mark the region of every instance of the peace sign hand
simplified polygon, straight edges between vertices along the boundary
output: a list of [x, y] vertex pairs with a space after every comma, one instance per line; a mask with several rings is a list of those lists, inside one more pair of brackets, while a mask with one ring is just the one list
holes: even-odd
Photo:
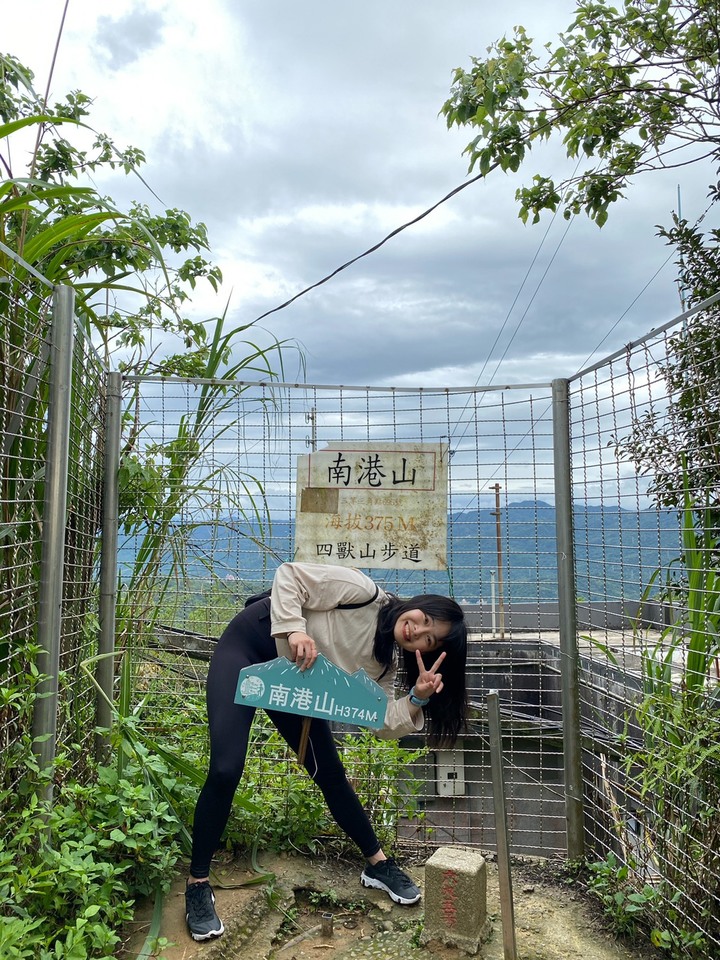
[[416, 658], [418, 666], [418, 678], [414, 685], [416, 696], [420, 699], [426, 699], [439, 692], [443, 689], [443, 685], [442, 674], [436, 672], [445, 658], [447, 652], [442, 652], [430, 669], [426, 667], [420, 651], [416, 649]]

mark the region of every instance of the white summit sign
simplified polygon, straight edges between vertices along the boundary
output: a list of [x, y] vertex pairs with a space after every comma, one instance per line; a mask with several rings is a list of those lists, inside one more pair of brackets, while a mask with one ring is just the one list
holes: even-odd
[[446, 444], [350, 442], [332, 444], [323, 449], [297, 457], [297, 499], [294, 560], [307, 562], [325, 562], [356, 567], [442, 570], [447, 568], [447, 487], [448, 448]]

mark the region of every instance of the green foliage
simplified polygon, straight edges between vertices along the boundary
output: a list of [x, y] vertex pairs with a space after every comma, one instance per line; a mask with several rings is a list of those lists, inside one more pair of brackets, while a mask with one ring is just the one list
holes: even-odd
[[423, 946], [421, 939], [424, 928], [424, 917], [419, 920], [414, 922], [412, 925], [408, 924], [408, 925], [412, 930], [412, 934], [410, 938], [410, 944], [415, 948], [420, 950]]
[[615, 933], [622, 935], [636, 935], [640, 932], [639, 923], [658, 896], [656, 889], [647, 884], [638, 893], [630, 882], [631, 872], [635, 864], [621, 864], [611, 852], [603, 862], [589, 864], [590, 876], [588, 886], [600, 899], [605, 913], [611, 919]]
[[[683, 499], [681, 517], [682, 549], [678, 577], [671, 589], [662, 595], [665, 600], [671, 600], [676, 614], [675, 622], [663, 629], [653, 647], [643, 643], [642, 658], [645, 703], [651, 712], [653, 703], [676, 702], [678, 685], [687, 707], [692, 710], [707, 699], [708, 671], [720, 653], [720, 576], [714, 562], [716, 540], [714, 532], [708, 525], [708, 512], [706, 508], [697, 509], [690, 490], [684, 455], [681, 454], [681, 485]], [[661, 571], [653, 573], [648, 591], [657, 580]], [[678, 678], [676, 669], [682, 669], [682, 676]], [[646, 733], [651, 731], [646, 717]]]
[[[666, 360], [658, 365], [658, 375], [666, 390], [667, 402], [654, 402], [633, 418], [630, 431], [613, 442], [617, 456], [633, 463], [638, 474], [650, 478], [648, 492], [662, 508], [684, 509], [683, 477], [699, 502], [696, 508], [706, 499], [705, 509], [709, 511], [704, 523], [709, 527], [717, 526], [720, 519], [720, 448], [718, 427], [720, 423], [720, 339], [717, 310], [713, 307], [699, 315], [695, 315], [669, 338]], [[693, 267], [695, 280], [705, 294], [705, 284], [714, 283], [716, 292], [720, 273], [720, 261], [715, 254], [704, 278], [698, 274], [704, 267]]]
[[[324, 837], [343, 850], [356, 850], [332, 820], [321, 793], [304, 770], [297, 765], [293, 754], [263, 713], [258, 713], [254, 723], [245, 771], [237, 795], [236, 808], [225, 834], [230, 845], [315, 852]], [[338, 743], [348, 778], [367, 812], [383, 846], [392, 847], [396, 839], [396, 830], [400, 817], [414, 815], [422, 782], [413, 778], [408, 765], [425, 755], [426, 749], [407, 750], [394, 741], [379, 741], [368, 730], [343, 736]]]
[[[655, 898], [646, 904], [645, 915], [654, 945], [677, 949], [677, 957], [705, 957], [703, 931], [717, 924], [717, 905], [720, 901], [720, 747], [717, 740], [719, 700], [711, 695], [703, 697], [653, 682], [637, 711], [637, 719], [645, 735], [644, 744], [627, 758], [626, 769], [630, 790], [639, 798], [643, 829], [630, 870], [623, 878], [629, 890], [641, 883], [643, 876], [652, 879]], [[695, 941], [698, 949], [694, 953], [688, 946]]]
[[[205, 712], [201, 697], [188, 697], [185, 684], [183, 698], [183, 724], [177, 724], [177, 693], [168, 687], [165, 693], [163, 676], [171, 677], [173, 672], [163, 675], [161, 660], [152, 687], [144, 687], [141, 675], [127, 652], [123, 659], [121, 694], [113, 732], [113, 743], [121, 771], [128, 764], [142, 768], [144, 776], [180, 824], [190, 824], [197, 792], [205, 780], [207, 737]], [[230, 848], [316, 851], [324, 840], [343, 850], [355, 849], [332, 821], [321, 793], [264, 713], [258, 710], [253, 726], [244, 775], [237, 792], [224, 839]], [[379, 741], [367, 730], [341, 738], [339, 745], [348, 777], [372, 820], [383, 846], [394, 845], [399, 818], [417, 813], [417, 798], [423, 784], [413, 776], [409, 765], [424, 756], [427, 750], [406, 750], [393, 741]], [[184, 852], [189, 855], [189, 833], [181, 826], [178, 839]], [[140, 698], [140, 702], [132, 708], [129, 701]]]
[[471, 167], [486, 176], [493, 169], [516, 171], [534, 146], [553, 137], [560, 137], [567, 156], [586, 164], [562, 184], [540, 173], [517, 192], [521, 219], [537, 221], [544, 210], [562, 209], [566, 219], [583, 211], [601, 227], [607, 218], [609, 206], [624, 195], [630, 179], [641, 172], [682, 165], [709, 155], [716, 159], [719, 128], [717, 110], [718, 6], [705, 0], [636, 0], [617, 8], [601, 0], [578, 0], [573, 20], [555, 43], [547, 43], [539, 54], [522, 26], [489, 47], [487, 59], [473, 58], [470, 70], [456, 69], [451, 95], [442, 108], [448, 124], [473, 128], [476, 134], [465, 149]]
[[315, 852], [318, 848], [318, 839], [330, 828], [331, 820], [321, 793], [303, 770], [295, 762], [294, 755], [264, 713], [258, 712], [253, 725], [245, 770], [236, 797], [237, 803], [226, 833], [229, 844], [245, 847], [272, 848], [278, 850], [297, 850]]
[[717, 926], [720, 892], [720, 747], [717, 736], [720, 695], [712, 674], [720, 649], [718, 630], [720, 623], [720, 583], [714, 563], [715, 539], [705, 523], [708, 511], [694, 509], [686, 472], [682, 474], [683, 502], [682, 520], [683, 552], [670, 596], [676, 620], [651, 644], [641, 636], [643, 689], [641, 700], [634, 709], [633, 727], [639, 727], [643, 739], [639, 743], [625, 742], [630, 749], [625, 762], [626, 792], [637, 799], [641, 833], [631, 839], [625, 835], [623, 824], [616, 825], [624, 856], [622, 865], [613, 855], [603, 864], [593, 866], [593, 887], [619, 931], [647, 930], [654, 945], [675, 957], [706, 957], [706, 931]]
[[[276, 935], [275, 942], [278, 942], [287, 937], [292, 935], [298, 928], [298, 920], [300, 913], [298, 905], [294, 905], [282, 910], [284, 917]], [[274, 906], [277, 910], [277, 905]]]
[[691, 958], [703, 960], [707, 957], [707, 939], [700, 930], [687, 930], [682, 926], [683, 918], [677, 907], [683, 894], [677, 889], [668, 902], [663, 893], [663, 888], [647, 883], [637, 890], [636, 874], [637, 864], [632, 860], [627, 864], [623, 864], [610, 852], [604, 861], [589, 864], [590, 877], [587, 886], [600, 900], [605, 914], [610, 920], [616, 934], [640, 940], [649, 929], [649, 940], [655, 948], [665, 951], [666, 956], [680, 960]]
[[353, 912], [367, 912], [368, 908], [368, 902], [361, 898], [355, 899], [346, 897], [335, 889], [333, 888], [324, 891], [308, 891], [308, 897], [309, 903], [318, 910], [326, 910], [342, 908], [345, 910]]
[[[197, 282], [203, 278], [217, 291], [221, 278], [220, 271], [202, 256], [209, 249], [205, 224], [194, 224], [186, 212], [171, 208], [156, 214], [146, 204], [134, 203], [125, 213], [94, 189], [90, 176], [97, 177], [104, 171], [120, 169], [135, 176], [146, 158], [136, 147], [118, 148], [108, 136], [93, 130], [88, 121], [91, 99], [77, 90], [52, 106], [34, 90], [32, 72], [13, 57], [0, 55], [0, 140], [5, 139], [4, 153], [0, 157], [6, 176], [0, 188], [0, 239], [53, 283], [68, 283], [76, 290], [78, 312], [107, 353], [123, 348], [122, 368], [139, 371], [202, 373], [210, 350], [204, 323], [192, 320], [184, 313]], [[8, 295], [30, 306], [33, 296], [45, 296], [30, 273], [0, 254], [0, 271], [10, 277]], [[149, 338], [153, 329], [162, 329], [167, 343], [174, 339], [182, 349], [176, 355], [166, 349], [164, 359], [155, 362]], [[14, 170], [13, 157], [23, 157], [26, 169]], [[28, 151], [25, 140], [30, 132], [35, 138]]]
[[119, 939], [116, 929], [131, 918], [134, 897], [169, 887], [178, 853], [177, 841], [178, 823], [136, 767], [123, 779], [111, 768], [99, 768], [97, 783], [92, 786], [67, 785], [60, 790], [54, 808], [48, 809], [33, 795], [26, 797], [23, 809], [17, 812], [8, 793], [0, 797], [5, 813], [5, 839], [0, 856], [0, 951], [5, 960], [59, 960], [88, 960], [111, 957]]
[[382, 846], [392, 848], [396, 840], [396, 828], [401, 817], [414, 817], [418, 811], [417, 799], [423, 787], [423, 781], [412, 774], [412, 764], [426, 756], [427, 748], [405, 749], [395, 740], [378, 740], [370, 730], [364, 729], [344, 738], [341, 744], [343, 761], [348, 777], [373, 824]]
[[[678, 271], [678, 281], [683, 301], [688, 308], [692, 307], [717, 294], [717, 278], [720, 273], [720, 229], [710, 229], [703, 233], [699, 223], [691, 224], [677, 214], [673, 219], [672, 227], [667, 228], [659, 227], [658, 232], [678, 253], [676, 264]], [[713, 206], [720, 198], [720, 185], [714, 183], [708, 189], [709, 205]]]
[[[152, 632], [162, 609], [166, 610], [176, 582], [187, 580], [187, 565], [193, 554], [193, 535], [197, 529], [212, 525], [218, 536], [254, 536], [248, 529], [264, 529], [267, 510], [262, 484], [238, 463], [218, 463], [213, 454], [224, 435], [235, 427], [238, 399], [246, 387], [231, 383], [254, 373], [271, 380], [276, 375], [271, 365], [275, 355], [282, 361], [282, 344], [278, 343], [266, 351], [245, 340], [248, 350], [239, 361], [227, 365], [227, 361], [238, 344], [238, 336], [248, 330], [248, 325], [225, 332], [225, 315], [217, 318], [201, 381], [191, 391], [191, 413], [183, 414], [172, 436], [160, 442], [145, 438], [158, 425], [148, 422], [141, 425], [136, 409], [140, 402], [139, 385], [129, 409], [136, 412], [127, 416], [121, 456], [120, 481], [121, 526], [134, 544], [133, 568], [123, 587], [117, 614], [122, 642], [137, 642]], [[194, 559], [208, 567], [208, 575], [213, 575], [204, 547]]]
[[[138, 186], [148, 189], [137, 173], [145, 158], [139, 149], [117, 147], [108, 136], [92, 130], [89, 119], [91, 99], [77, 90], [52, 106], [34, 90], [32, 73], [13, 57], [0, 55], [0, 161], [5, 177], [0, 186], [0, 240], [24, 260], [0, 252], [0, 304], [3, 376], [0, 380], [0, 405], [6, 420], [0, 466], [0, 499], [4, 509], [0, 534], [0, 670], [9, 684], [4, 727], [11, 740], [23, 741], [33, 714], [15, 695], [37, 670], [35, 638], [46, 458], [49, 391], [50, 290], [54, 284], [70, 284], [75, 291], [77, 319], [106, 358], [121, 350], [119, 367], [129, 374], [191, 375], [205, 378], [173, 435], [150, 439], [154, 425], [140, 423], [138, 387], [128, 381], [119, 479], [122, 526], [139, 544], [130, 584], [125, 584], [118, 610], [119, 644], [142, 642], [151, 631], [169, 582], [184, 574], [185, 548], [196, 525], [178, 520], [205, 510], [204, 521], [233, 509], [241, 524], [247, 513], [264, 515], [262, 486], [240, 468], [221, 470], [212, 462], [211, 445], [223, 436], [241, 389], [218, 381], [275, 376], [275, 361], [282, 365], [281, 344], [259, 347], [246, 324], [230, 329], [224, 313], [203, 322], [191, 317], [191, 294], [202, 280], [217, 291], [221, 273], [205, 258], [208, 248], [207, 230], [181, 210], [158, 210], [137, 202], [122, 211], [93, 187], [104, 172], [120, 170], [137, 177]], [[81, 335], [77, 337], [73, 359], [64, 601], [61, 646], [63, 706], [59, 738], [72, 733], [64, 726], [92, 728], [94, 707], [85, 687], [72, 681], [97, 644], [97, 558], [102, 510], [102, 424], [106, 370]], [[4, 753], [0, 783], [12, 783], [18, 774]]]

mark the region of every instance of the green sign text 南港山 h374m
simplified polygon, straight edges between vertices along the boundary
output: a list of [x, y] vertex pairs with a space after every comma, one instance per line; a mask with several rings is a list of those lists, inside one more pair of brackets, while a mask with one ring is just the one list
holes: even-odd
[[320, 654], [311, 668], [302, 671], [291, 661], [284, 657], [264, 663], [243, 668], [239, 673], [235, 699], [235, 703], [304, 716], [303, 730], [298, 751], [298, 760], [303, 763], [309, 730], [310, 721], [313, 717], [380, 729], [384, 725], [387, 697], [383, 689], [366, 675], [362, 669], [350, 675]]

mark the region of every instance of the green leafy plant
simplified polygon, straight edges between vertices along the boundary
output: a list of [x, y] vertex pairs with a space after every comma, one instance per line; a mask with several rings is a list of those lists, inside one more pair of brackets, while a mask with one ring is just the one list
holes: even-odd
[[[275, 938], [276, 942], [281, 941], [295, 932], [298, 927], [298, 918], [301, 912], [296, 904], [282, 910], [283, 915], [283, 919], [279, 927]], [[274, 908], [278, 909], [277, 904]]]
[[[217, 318], [201, 382], [194, 391], [193, 412], [182, 416], [168, 441], [145, 440], [157, 425], [128, 416], [121, 461], [121, 525], [132, 547], [132, 567], [124, 578], [117, 614], [121, 644], [149, 639], [161, 615], [174, 621], [173, 602], [183, 602], [174, 585], [188, 579], [188, 564], [191, 559], [207, 568], [208, 578], [219, 590], [220, 579], [207, 560], [204, 549], [193, 552], [194, 532], [209, 525], [234, 537], [250, 536], [250, 529], [264, 529], [268, 513], [261, 484], [240, 464], [216, 464], [212, 452], [234, 424], [238, 398], [245, 388], [231, 384], [252, 372], [272, 380], [275, 375], [271, 362], [273, 352], [252, 348], [240, 361], [228, 365], [225, 361], [238, 345], [239, 335], [247, 326], [224, 332], [225, 314]], [[274, 349], [281, 359], [281, 344], [277, 343]]]
[[[661, 705], [675, 699], [679, 689], [690, 709], [707, 700], [709, 672], [720, 653], [720, 573], [715, 565], [716, 540], [714, 532], [706, 523], [707, 511], [695, 505], [689, 487], [687, 471], [683, 471], [683, 500], [681, 518], [682, 552], [674, 585], [665, 589], [662, 597], [671, 599], [677, 615], [673, 623], [663, 629], [655, 642], [651, 646], [641, 638], [642, 671], [646, 713], [646, 733], [652, 735], [651, 713], [654, 701]], [[645, 599], [662, 573], [658, 569], [653, 575], [644, 595]], [[673, 579], [668, 576], [665, 581], [670, 585]]]
[[329, 831], [332, 822], [321, 793], [303, 769], [298, 766], [293, 753], [265, 715], [258, 712], [252, 729], [245, 771], [236, 796], [238, 802], [226, 834], [229, 843], [243, 847], [254, 845], [260, 849], [267, 848], [313, 852], [318, 849], [321, 837]]
[[[315, 852], [324, 841], [343, 851], [358, 852], [334, 823], [319, 789], [296, 762], [295, 756], [264, 714], [258, 711], [252, 730], [245, 770], [236, 795], [236, 801], [226, 832], [226, 841], [230, 846], [267, 848]], [[426, 749], [406, 750], [393, 741], [379, 741], [368, 730], [343, 736], [338, 742], [348, 777], [372, 821], [382, 845], [391, 848], [396, 840], [396, 828], [401, 817], [413, 815], [417, 809], [417, 797], [422, 788], [422, 781], [416, 780], [408, 770], [408, 765], [426, 754]]]
[[[706, 931], [716, 915], [720, 892], [720, 745], [716, 739], [720, 699], [712, 670], [719, 652], [718, 639], [720, 583], [716, 566], [715, 534], [707, 525], [708, 511], [693, 504], [687, 474], [683, 475], [682, 554], [673, 576], [667, 576], [664, 597], [671, 597], [674, 621], [652, 641], [639, 633], [635, 641], [641, 645], [642, 695], [632, 712], [632, 728], [640, 730], [641, 742], [625, 737], [627, 793], [635, 797], [641, 831], [631, 839], [624, 835], [625, 823], [618, 822], [619, 839], [627, 857], [620, 864], [612, 854], [604, 864], [593, 866], [595, 888], [619, 930], [624, 925], [646, 927], [654, 945], [680, 957], [705, 957]], [[653, 582], [660, 582], [661, 571], [656, 571]]]
[[332, 909], [337, 910], [340, 908], [352, 912], [367, 912], [368, 908], [368, 904], [367, 900], [350, 898], [345, 897], [335, 889], [332, 888], [325, 891], [309, 891], [307, 895], [310, 904], [318, 910], [327, 910]]
[[654, 947], [667, 952], [668, 956], [680, 958], [688, 957], [703, 958], [707, 956], [707, 941], [702, 932], [684, 930], [677, 906], [682, 896], [680, 891], [675, 892], [668, 903], [661, 888], [651, 884], [644, 884], [641, 889], [637, 889], [635, 880], [637, 864], [633, 861], [622, 863], [610, 852], [604, 861], [589, 864], [588, 888], [599, 898], [605, 914], [611, 921], [614, 931], [619, 935], [632, 938], [641, 938], [648, 930], [650, 941]]
[[33, 794], [26, 797], [22, 812], [14, 812], [7, 793], [1, 797], [5, 812], [7, 837], [0, 858], [0, 951], [6, 960], [55, 960], [60, 957], [75, 960], [109, 957], [119, 941], [117, 928], [131, 918], [134, 898], [155, 889], [169, 887], [179, 850], [176, 839], [180, 827], [167, 806], [146, 782], [137, 768], [127, 770], [128, 776], [121, 779], [114, 768], [99, 768], [97, 787], [68, 784], [61, 788], [53, 808], [48, 808]]
[[422, 947], [421, 939], [424, 928], [424, 917], [416, 922], [412, 925], [412, 934], [410, 940], [410, 942], [414, 948], [418, 949]]
[[[73, 286], [77, 323], [89, 337], [77, 336], [72, 368], [71, 452], [65, 556], [65, 599], [62, 616], [59, 741], [94, 728], [93, 700], [85, 683], [75, 683], [80, 665], [97, 646], [97, 561], [101, 518], [104, 364], [85, 341], [93, 340], [106, 360], [121, 350], [120, 368], [127, 374], [120, 475], [121, 520], [136, 545], [133, 569], [122, 588], [117, 614], [119, 647], [147, 641], [170, 585], [184, 570], [185, 547], [196, 525], [179, 521], [190, 505], [202, 504], [206, 518], [235, 507], [236, 516], [264, 517], [261, 484], [240, 469], [221, 471], [211, 463], [209, 447], [227, 427], [217, 426], [238, 396], [228, 382], [248, 374], [273, 380], [276, 362], [282, 368], [282, 343], [259, 347], [248, 323], [229, 330], [225, 311], [204, 321], [189, 318], [191, 295], [201, 281], [218, 290], [222, 276], [207, 258], [207, 230], [180, 210], [154, 211], [140, 202], [123, 211], [95, 190], [89, 176], [107, 167], [135, 176], [145, 159], [135, 147], [120, 148], [90, 126], [90, 98], [76, 91], [53, 105], [34, 90], [32, 73], [11, 55], [0, 56], [0, 160], [6, 177], [0, 186], [0, 238], [12, 254], [0, 250], [0, 305], [3, 375], [0, 379], [0, 405], [5, 417], [4, 441], [0, 455], [0, 500], [3, 504], [0, 548], [0, 674], [10, 690], [3, 711], [3, 728], [14, 743], [26, 737], [33, 717], [11, 693], [47, 680], [37, 677], [35, 638], [47, 441], [51, 290], [58, 284]], [[128, 376], [175, 375], [203, 377], [191, 409], [161, 442], [150, 438], [151, 425], [139, 423], [139, 385]], [[0, 758], [0, 784], [10, 785], [23, 775], [9, 750]], [[30, 152], [15, 141], [32, 133]], [[81, 766], [87, 752], [74, 756]]]
[[631, 884], [631, 873], [635, 867], [635, 863], [621, 864], [613, 854], [609, 853], [605, 860], [589, 865], [590, 877], [588, 885], [601, 901], [604, 911], [611, 921], [615, 932], [622, 935], [636, 934], [639, 929], [638, 925], [643, 913], [656, 895], [656, 891], [647, 884], [640, 893]]
[[413, 776], [410, 766], [427, 755], [427, 748], [407, 749], [394, 740], [379, 740], [369, 730], [363, 729], [344, 738], [341, 745], [343, 758], [348, 777], [375, 827], [382, 846], [393, 848], [397, 838], [397, 828], [401, 818], [414, 816], [418, 810], [417, 799], [423, 787], [423, 781]]
[[467, 127], [472, 137], [465, 149], [471, 167], [486, 177], [492, 170], [517, 171], [544, 142], [556, 137], [568, 158], [578, 161], [571, 176], [559, 183], [540, 172], [516, 193], [521, 219], [537, 221], [544, 210], [562, 210], [566, 219], [583, 212], [601, 227], [607, 219], [609, 206], [622, 198], [635, 175], [711, 157], [717, 162], [718, 124], [714, 107], [717, 63], [717, 11], [715, 5], [701, 0], [642, 0], [617, 6], [593, 0], [577, 0], [570, 25], [554, 40], [537, 47], [523, 26], [516, 26], [511, 34], [490, 45], [486, 58], [472, 57], [469, 69], [456, 69], [451, 94], [442, 109], [449, 126]]

